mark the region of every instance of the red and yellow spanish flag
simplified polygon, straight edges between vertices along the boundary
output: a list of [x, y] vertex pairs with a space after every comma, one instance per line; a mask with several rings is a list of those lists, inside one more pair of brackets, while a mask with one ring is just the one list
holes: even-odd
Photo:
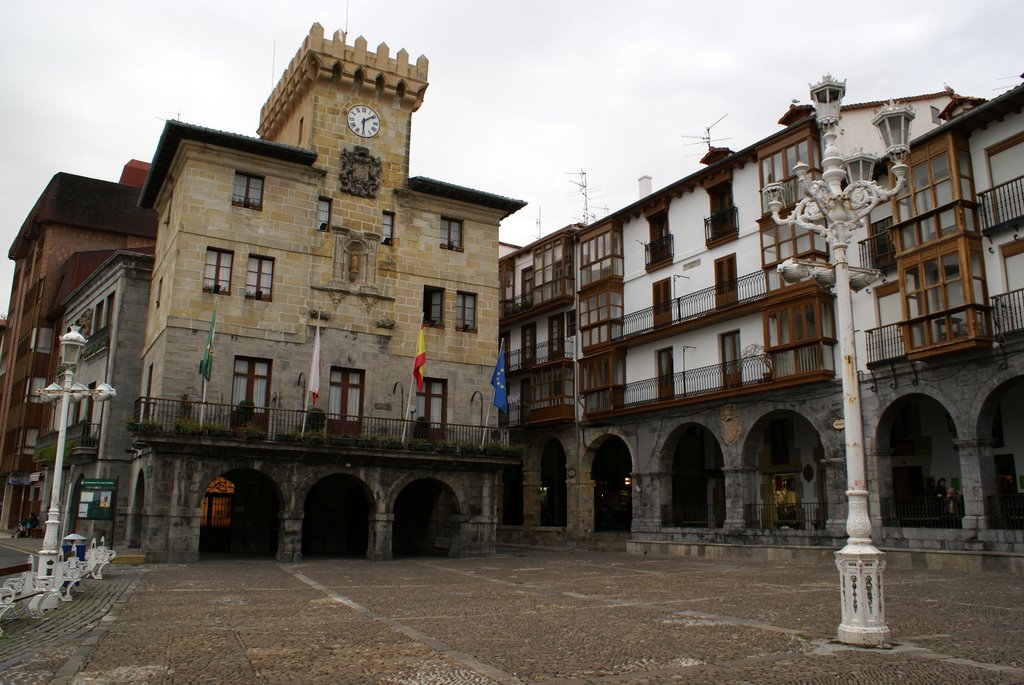
[[425, 322], [421, 322], [418, 338], [417, 349], [414, 363], [413, 376], [419, 392], [423, 391], [424, 382], [423, 371], [426, 362], [425, 341]]

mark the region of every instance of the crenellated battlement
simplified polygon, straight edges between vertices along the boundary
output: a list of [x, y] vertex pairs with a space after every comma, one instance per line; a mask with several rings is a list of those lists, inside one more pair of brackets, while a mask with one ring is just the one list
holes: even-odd
[[416, 111], [422, 103], [427, 86], [428, 60], [422, 54], [414, 63], [410, 63], [408, 51], [401, 49], [392, 58], [388, 44], [382, 42], [374, 53], [368, 50], [366, 38], [359, 36], [351, 46], [346, 44], [347, 34], [337, 30], [330, 39], [325, 38], [324, 29], [319, 23], [314, 23], [310, 31], [261, 110], [258, 132], [262, 138], [273, 139], [288, 120], [291, 112], [305, 92], [318, 81], [335, 82], [340, 89], [380, 101], [390, 101], [396, 106], [411, 112]]

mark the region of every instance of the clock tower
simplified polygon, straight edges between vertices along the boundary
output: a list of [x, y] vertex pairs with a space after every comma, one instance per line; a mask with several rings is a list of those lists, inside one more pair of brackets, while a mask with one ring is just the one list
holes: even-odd
[[353, 45], [346, 45], [346, 33], [337, 32], [328, 40], [321, 25], [316, 22], [261, 111], [258, 133], [262, 139], [309, 149], [317, 153], [316, 166], [324, 172], [323, 198], [335, 199], [335, 206], [346, 208], [333, 217], [336, 223], [354, 231], [379, 232], [381, 209], [396, 190], [408, 186], [411, 116], [421, 105], [427, 86], [428, 60], [422, 55], [412, 64], [404, 48], [392, 57], [388, 46], [382, 42], [373, 53], [367, 50], [367, 39], [358, 36]]

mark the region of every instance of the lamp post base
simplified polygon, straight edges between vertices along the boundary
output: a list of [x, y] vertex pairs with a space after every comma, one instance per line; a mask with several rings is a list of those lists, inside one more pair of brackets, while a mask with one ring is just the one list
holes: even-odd
[[874, 647], [887, 645], [892, 637], [885, 620], [882, 574], [885, 566], [884, 555], [868, 541], [859, 543], [850, 542], [841, 550], [835, 553], [837, 567], [840, 573], [842, 621], [838, 628], [837, 639], [841, 643], [859, 646]]

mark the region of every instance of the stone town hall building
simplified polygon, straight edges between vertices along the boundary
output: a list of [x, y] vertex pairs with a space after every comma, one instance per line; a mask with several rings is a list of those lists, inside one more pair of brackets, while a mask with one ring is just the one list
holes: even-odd
[[[139, 204], [158, 213], [158, 233], [141, 361], [142, 376], [133, 455], [126, 481], [131, 512], [127, 541], [153, 561], [194, 559], [204, 551], [271, 553], [286, 561], [321, 552], [387, 558], [394, 554], [446, 549], [456, 553], [493, 550], [499, 474], [516, 456], [481, 453], [480, 442], [508, 443], [508, 433], [467, 425], [489, 386], [497, 354], [497, 261], [499, 221], [526, 203], [421, 177], [409, 178], [410, 125], [427, 89], [428, 61], [382, 45], [370, 53], [363, 37], [348, 46], [342, 33], [328, 38], [316, 23], [261, 111], [258, 139], [172, 121], [165, 124]], [[304, 413], [318, 328], [322, 355], [318, 412]], [[427, 354], [423, 392], [417, 392], [411, 374], [422, 320]], [[204, 391], [197, 369], [213, 320], [213, 371]]]

